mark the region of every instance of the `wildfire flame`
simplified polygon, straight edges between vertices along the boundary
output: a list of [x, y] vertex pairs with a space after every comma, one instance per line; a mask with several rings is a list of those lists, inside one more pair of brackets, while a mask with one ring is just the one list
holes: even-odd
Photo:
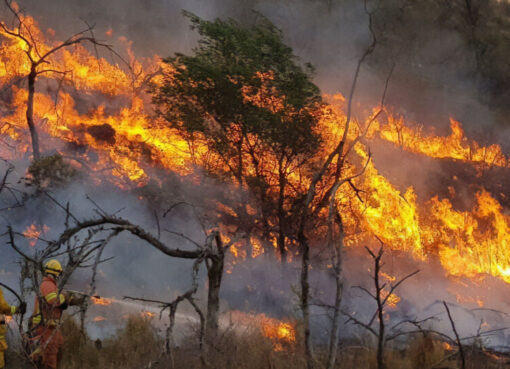
[[156, 313], [148, 311], [144, 311], [142, 312], [141, 313], [142, 317], [149, 319], [151, 319], [155, 317], [156, 315]]
[[97, 316], [92, 320], [95, 322], [100, 322], [108, 320], [105, 317], [101, 316]]
[[112, 304], [113, 303], [113, 299], [109, 298], [91, 297], [91, 300], [94, 304], [99, 305], [108, 306]]
[[[162, 77], [158, 72], [164, 70], [171, 75], [172, 71], [156, 57], [145, 60], [137, 59], [129, 47], [129, 42], [124, 40], [133, 74], [103, 58], [99, 58], [81, 45], [59, 51], [50, 58], [51, 69], [71, 72], [65, 75], [49, 72], [44, 75], [48, 89], [37, 88], [34, 103], [35, 122], [45, 139], [40, 141], [44, 148], [57, 147], [75, 165], [85, 167], [97, 181], [107, 180], [123, 188], [142, 186], [148, 182], [150, 168], [165, 168], [183, 175], [192, 174], [194, 165], [209, 168], [218, 161], [198, 137], [192, 145], [166, 124], [151, 117], [152, 108], [149, 97], [145, 93], [145, 82], [161, 83]], [[471, 209], [456, 210], [450, 199], [437, 196], [420, 200], [412, 186], [402, 190], [381, 174], [374, 162], [370, 160], [363, 175], [352, 181], [360, 191], [357, 195], [348, 186], [340, 187], [337, 199], [345, 209], [345, 242], [347, 246], [364, 245], [376, 236], [392, 249], [409, 252], [419, 259], [438, 258], [449, 275], [482, 278], [486, 275], [496, 276], [510, 283], [510, 218], [492, 193], [480, 187]], [[357, 141], [344, 175], [357, 173], [368, 156], [368, 143], [376, 139], [409, 152], [437, 159], [454, 159], [476, 168], [497, 166], [509, 168], [508, 159], [498, 145], [484, 146], [467, 138], [459, 122], [451, 118], [451, 135], [440, 136], [387, 111], [375, 119], [371, 116], [364, 121], [352, 122], [348, 138], [351, 143], [363, 129], [367, 129], [366, 141]], [[5, 109], [0, 110], [3, 123], [0, 127], [0, 135], [7, 144], [0, 146], [0, 156], [10, 159], [22, 158], [31, 149], [26, 124], [25, 111], [28, 93], [14, 81], [29, 74], [30, 66], [25, 43], [0, 30], [0, 86], [12, 92], [12, 101], [4, 101]], [[333, 96], [325, 95], [325, 100], [331, 102], [315, 113], [320, 121], [318, 131], [323, 137], [324, 145], [313, 160], [320, 164], [342, 136], [346, 121], [344, 97], [338, 94]], [[260, 73], [261, 89], [243, 88], [243, 97], [246, 102], [275, 111], [283, 109], [280, 99], [266, 84], [273, 78], [272, 73]], [[30, 30], [31, 37], [38, 42], [38, 53], [44, 53], [56, 45], [53, 32], [42, 32], [32, 17], [22, 14], [22, 20]], [[237, 258], [256, 257], [265, 252], [262, 240], [254, 236], [249, 241], [251, 248], [248, 252], [243, 244], [237, 244], [230, 249]], [[106, 104], [89, 103], [79, 109], [74, 97], [78, 94], [102, 101], [113, 100], [122, 108], [113, 109]], [[310, 182], [312, 174], [294, 173], [289, 174], [289, 188], [299, 189]], [[276, 159], [268, 155], [261, 164], [265, 173], [276, 181], [278, 177]], [[42, 231], [31, 225], [26, 231], [26, 237], [36, 239]], [[218, 209], [234, 217], [238, 216], [236, 210], [220, 204]], [[98, 299], [98, 304], [109, 305], [108, 299]], [[254, 173], [256, 169], [246, 165], [246, 173]], [[266, 242], [277, 244], [273, 237]], [[393, 303], [398, 303], [396, 296], [391, 298]], [[106, 34], [113, 38], [113, 31]]]
[[40, 236], [43, 234], [48, 232], [49, 228], [48, 226], [44, 225], [40, 227], [35, 224], [31, 224], [31, 225], [27, 227], [23, 233], [24, 237], [31, 240], [29, 242], [30, 247], [35, 247]]
[[398, 296], [394, 293], [389, 294], [389, 297], [388, 294], [389, 292], [385, 290], [383, 290], [381, 296], [383, 300], [386, 299], [386, 303], [389, 308], [392, 309], [396, 309], [397, 305], [400, 301], [401, 300], [399, 296]]
[[295, 328], [292, 324], [276, 320], [271, 318], [263, 317], [261, 322], [263, 335], [268, 338], [272, 340], [274, 345], [273, 347], [275, 351], [284, 351], [284, 345], [290, 345], [296, 343], [296, 337]]
[[265, 337], [269, 339], [272, 342], [274, 351], [282, 351], [293, 347], [296, 342], [296, 327], [294, 323], [288, 321], [284, 321], [269, 317], [264, 314], [250, 314], [237, 311], [232, 311], [230, 314], [231, 320], [236, 324], [240, 324], [245, 327], [252, 327], [256, 329]]
[[379, 126], [376, 125], [372, 127], [372, 134], [376, 135], [385, 140], [394, 143], [411, 152], [423, 154], [433, 158], [448, 158], [492, 166], [508, 167], [509, 163], [508, 159], [503, 153], [500, 145], [492, 145], [487, 147], [483, 147], [473, 140], [470, 141], [465, 135], [461, 123], [452, 118], [450, 120], [451, 135], [444, 137], [429, 135], [423, 132], [423, 127], [419, 126], [412, 127], [406, 124], [402, 118], [397, 118], [390, 115], [387, 124]]

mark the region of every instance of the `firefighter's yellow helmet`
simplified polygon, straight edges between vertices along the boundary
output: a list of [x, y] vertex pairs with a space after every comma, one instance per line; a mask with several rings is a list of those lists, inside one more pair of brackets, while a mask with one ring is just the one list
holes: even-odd
[[47, 262], [46, 263], [44, 267], [44, 272], [50, 274], [52, 274], [56, 276], [60, 276], [62, 274], [63, 270], [61, 265], [59, 261], [55, 259], [52, 259]]

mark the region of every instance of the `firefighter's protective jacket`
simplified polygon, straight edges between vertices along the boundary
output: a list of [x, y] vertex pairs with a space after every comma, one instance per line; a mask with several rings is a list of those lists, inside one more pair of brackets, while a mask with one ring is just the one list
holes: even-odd
[[7, 325], [5, 319], [5, 315], [13, 315], [16, 311], [16, 307], [8, 304], [4, 298], [2, 289], [0, 287], [0, 369], [4, 368], [5, 364], [4, 359], [4, 352], [8, 349], [6, 338], [7, 329]]
[[43, 279], [39, 291], [42, 300], [40, 304], [39, 299], [36, 295], [34, 306], [34, 314], [32, 323], [36, 326], [44, 322], [45, 325], [57, 325], [62, 315], [66, 302], [64, 294], [58, 294], [58, 287], [56, 281], [53, 277], [46, 275]]
[[15, 313], [16, 311], [16, 307], [14, 306], [9, 305], [6, 301], [4, 297], [2, 289], [0, 287], [0, 314], [11, 315]]
[[39, 289], [39, 296], [36, 296], [34, 312], [32, 320], [32, 327], [36, 327], [35, 331], [37, 339], [37, 348], [33, 350], [31, 355], [32, 359], [38, 362], [42, 367], [46, 368], [57, 369], [58, 365], [60, 348], [63, 343], [63, 337], [59, 328], [59, 324], [63, 311], [67, 306], [66, 296], [58, 291], [58, 287], [55, 279], [50, 275], [46, 275], [43, 279]]

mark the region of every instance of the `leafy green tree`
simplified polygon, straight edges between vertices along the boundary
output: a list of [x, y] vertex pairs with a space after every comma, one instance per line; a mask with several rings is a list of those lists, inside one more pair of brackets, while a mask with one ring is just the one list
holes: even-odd
[[[251, 234], [258, 232], [265, 240], [276, 240], [283, 260], [293, 235], [293, 215], [305, 190], [296, 179], [311, 164], [311, 160], [321, 144], [317, 126], [322, 102], [319, 88], [312, 82], [313, 69], [309, 64], [301, 65], [291, 49], [283, 41], [281, 32], [264, 17], [251, 26], [245, 27], [233, 20], [222, 20], [206, 21], [193, 14], [184, 12], [191, 22], [191, 28], [197, 31], [201, 37], [191, 55], [177, 54], [164, 60], [166, 65], [163, 82], [154, 88], [153, 97], [158, 112], [168, 124], [177, 129], [191, 143], [202, 142], [214, 157], [213, 164], [206, 166], [210, 172], [229, 180], [238, 186], [240, 195], [236, 221], [241, 229]], [[246, 209], [249, 202], [253, 210]], [[291, 174], [295, 180], [289, 181]]]

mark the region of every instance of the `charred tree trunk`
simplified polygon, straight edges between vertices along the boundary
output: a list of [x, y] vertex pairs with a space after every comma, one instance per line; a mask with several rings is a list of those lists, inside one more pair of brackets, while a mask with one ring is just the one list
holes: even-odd
[[35, 126], [33, 115], [33, 110], [35, 90], [35, 82], [37, 75], [36, 71], [34, 66], [32, 66], [30, 73], [28, 76], [28, 94], [26, 114], [27, 123], [30, 131], [32, 143], [33, 153], [33, 157], [35, 161], [40, 158], [39, 140], [37, 130]]
[[461, 361], [461, 369], [466, 369], [465, 356], [462, 343], [453, 319], [449, 308], [446, 302], [444, 301], [443, 300], [443, 304], [447, 312], [448, 317], [452, 327], [452, 329], [455, 335], [457, 344], [459, 348], [459, 352]]
[[375, 295], [377, 304], [377, 312], [379, 323], [378, 341], [377, 354], [377, 369], [384, 369], [386, 368], [384, 360], [385, 331], [384, 312], [384, 304], [382, 294], [383, 289], [380, 284], [379, 275], [381, 267], [382, 247], [375, 260], [375, 265], [374, 280], [376, 291]]
[[333, 266], [335, 274], [335, 283], [336, 287], [335, 292], [335, 299], [333, 311], [333, 316], [328, 350], [327, 369], [334, 369], [336, 360], [339, 336], [340, 312], [343, 290], [343, 280], [342, 275], [343, 265], [342, 254], [344, 239], [344, 232], [343, 221], [339, 213], [337, 216], [337, 220], [339, 231], [338, 238], [334, 244], [334, 264]]
[[207, 313], [206, 320], [206, 344], [209, 345], [213, 342], [217, 335], [219, 326], [218, 322], [219, 318], [220, 302], [220, 289], [222, 280], [224, 265], [224, 251], [221, 239], [219, 235], [216, 236], [217, 254], [209, 256], [207, 263], [208, 281], [209, 285], [208, 292]]
[[283, 159], [281, 159], [279, 163], [279, 187], [278, 210], [278, 221], [279, 225], [278, 246], [280, 253], [281, 259], [281, 263], [285, 265], [287, 256], [286, 252], [285, 243], [285, 220], [284, 205], [285, 187], [286, 183], [285, 173], [283, 167]]
[[307, 364], [307, 369], [313, 369], [313, 357], [311, 337], [310, 326], [310, 317], [309, 294], [310, 287], [309, 284], [309, 274], [310, 262], [309, 247], [308, 240], [302, 231], [298, 236], [300, 243], [302, 256], [301, 279], [301, 308], [303, 316], [303, 326], [304, 334], [305, 352]]
[[169, 308], [169, 325], [166, 331], [165, 346], [165, 352], [170, 358], [171, 363], [173, 368], [175, 367], [174, 358], [174, 354], [173, 350], [174, 344], [173, 335], [173, 331], [175, 324], [175, 316], [178, 304], [172, 304]]

